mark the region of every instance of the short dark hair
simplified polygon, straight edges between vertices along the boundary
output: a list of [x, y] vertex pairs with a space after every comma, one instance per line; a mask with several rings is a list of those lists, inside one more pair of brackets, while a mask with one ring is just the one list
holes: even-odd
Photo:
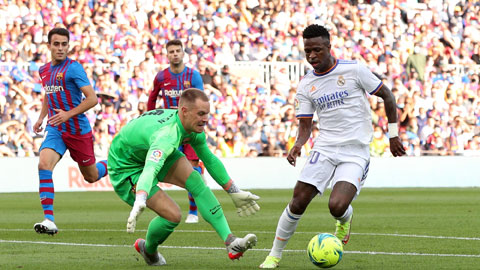
[[308, 39], [318, 37], [322, 37], [328, 40], [330, 40], [330, 35], [327, 29], [323, 26], [316, 24], [311, 24], [304, 29], [303, 34], [303, 38]]
[[48, 36], [48, 41], [49, 45], [51, 43], [51, 39], [54, 34], [65, 36], [66, 36], [69, 42], [70, 38], [70, 32], [65, 28], [53, 28], [53, 29], [49, 31]]
[[183, 45], [182, 41], [181, 41], [178, 39], [173, 39], [175, 40], [171, 40], [167, 42], [166, 46], [167, 50], [169, 46], [173, 46], [173, 45], [182, 47], [183, 49]]
[[209, 99], [207, 95], [206, 95], [204, 91], [194, 88], [190, 88], [183, 91], [179, 100], [179, 107], [183, 106], [186, 104], [191, 104], [195, 103], [196, 100], [199, 99], [203, 101], [207, 101], [208, 103]]

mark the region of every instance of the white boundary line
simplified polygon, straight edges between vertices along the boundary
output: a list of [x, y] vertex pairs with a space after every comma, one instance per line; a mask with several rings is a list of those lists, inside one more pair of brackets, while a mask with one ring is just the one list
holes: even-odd
[[[346, 251], [343, 253], [352, 254], [382, 255], [407, 256], [423, 256], [446, 257], [461, 257], [480, 258], [480, 254], [442, 254], [420, 253], [412, 253], [390, 252], [363, 251], [362, 251]], [[130, 248], [134, 245], [123, 245], [101, 244], [72, 243], [62, 242], [31, 241], [5, 240], [0, 239], [0, 243], [30, 244], [54, 245], [69, 246], [76, 246], [99, 247], [126, 247]], [[210, 247], [188, 246], [161, 246], [161, 248], [172, 249], [186, 249], [209, 250], [224, 250], [224, 248], [216, 247]], [[284, 252], [305, 252], [305, 250], [284, 250]], [[269, 249], [250, 249], [253, 251], [269, 251]]]
[[[356, 233], [352, 232], [351, 235], [363, 235], [380, 236], [403, 237], [419, 238], [436, 239], [464, 240], [476, 241], [480, 241], [480, 237], [466, 237], [444, 236], [438, 236], [407, 234], [400, 234], [392, 233], [394, 234], [382, 233]], [[126, 232], [126, 230], [114, 229], [61, 229], [61, 231], [70, 232], [68, 231], [75, 232]], [[175, 230], [175, 232], [198, 233], [215, 233], [215, 231], [209, 230]], [[31, 229], [10, 229], [0, 228], [0, 231], [34, 231]], [[255, 231], [256, 234], [274, 234], [274, 231]], [[302, 232], [298, 231], [294, 234], [307, 234], [314, 235], [320, 232]], [[251, 231], [236, 231], [239, 233], [251, 233]], [[148, 230], [135, 230], [138, 232], [145, 232]]]

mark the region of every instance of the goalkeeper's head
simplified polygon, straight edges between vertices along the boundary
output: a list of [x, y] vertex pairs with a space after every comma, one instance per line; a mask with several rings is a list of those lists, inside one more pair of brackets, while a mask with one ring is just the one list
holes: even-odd
[[203, 91], [195, 88], [191, 88], [184, 91], [183, 92], [179, 100], [179, 105], [178, 112], [180, 120], [184, 128], [187, 133], [195, 132], [196, 133], [200, 133], [204, 131], [204, 128], [208, 121], [210, 110], [210, 105], [208, 97]]

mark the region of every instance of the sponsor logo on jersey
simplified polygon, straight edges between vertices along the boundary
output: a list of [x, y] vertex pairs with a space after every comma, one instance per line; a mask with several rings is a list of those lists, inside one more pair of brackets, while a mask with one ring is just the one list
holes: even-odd
[[299, 100], [296, 98], [294, 100], [294, 107], [295, 111], [298, 111], [300, 108]]
[[191, 85], [190, 81], [184, 81], [183, 84], [185, 89], [187, 89], [191, 87]]
[[158, 163], [162, 156], [163, 156], [163, 152], [160, 150], [154, 150], [149, 158], [149, 160], [154, 162]]
[[346, 82], [343, 76], [341, 75], [340, 75], [337, 80], [337, 85], [339, 86], [343, 86], [345, 83]]
[[56, 76], [56, 80], [58, 81], [62, 81], [64, 77], [64, 74], [62, 73], [58, 73]]
[[333, 93], [328, 94], [324, 94], [324, 95], [318, 98], [313, 99], [313, 101], [319, 110], [329, 109], [340, 106], [344, 104], [344, 98], [348, 96], [349, 95], [347, 90], [342, 90], [344, 91], [337, 91]]
[[317, 88], [313, 85], [310, 90], [310, 92], [314, 92], [316, 89]]
[[164, 90], [164, 92], [165, 96], [174, 97], [180, 97], [181, 95], [182, 90], [177, 90], [171, 89], [173, 90]]
[[44, 86], [44, 87], [46, 94], [50, 94], [58, 92], [63, 92], [64, 90], [63, 86], [53, 85], [46, 85], [48, 86]]

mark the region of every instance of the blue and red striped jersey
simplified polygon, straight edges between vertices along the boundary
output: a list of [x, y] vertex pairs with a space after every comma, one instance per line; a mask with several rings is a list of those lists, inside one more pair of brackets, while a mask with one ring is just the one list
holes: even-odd
[[[44, 65], [39, 69], [43, 88], [46, 93], [45, 98], [47, 98], [48, 108], [48, 116], [51, 117], [57, 113], [53, 109], [60, 109], [66, 111], [68, 111], [78, 106], [82, 100], [82, 93], [80, 88], [84, 86], [90, 85], [90, 83], [83, 67], [77, 62], [67, 57], [63, 62], [57, 65], [54, 65], [50, 62]], [[46, 131], [50, 129], [57, 129], [62, 132], [68, 132], [72, 134], [81, 135], [88, 133], [92, 129], [86, 116], [82, 113], [71, 118], [66, 122], [56, 127], [47, 124]]]
[[183, 90], [190, 88], [196, 88], [204, 91], [203, 81], [199, 72], [186, 66], [181, 73], [174, 73], [168, 68], [158, 72], [154, 80], [154, 88], [150, 93], [147, 105], [147, 110], [151, 110], [156, 109], [157, 100], [159, 95], [161, 95], [163, 102], [163, 108], [177, 108], [179, 99]]

